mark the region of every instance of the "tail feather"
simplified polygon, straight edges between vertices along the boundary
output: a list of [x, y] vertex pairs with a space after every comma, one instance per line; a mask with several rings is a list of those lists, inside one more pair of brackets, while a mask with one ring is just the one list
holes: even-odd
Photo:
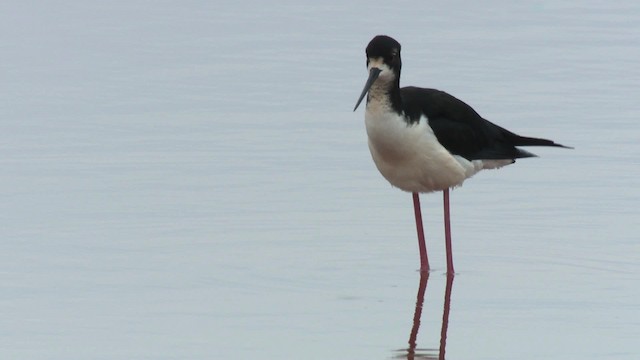
[[518, 135], [496, 125], [490, 123], [496, 132], [493, 137], [496, 141], [491, 142], [476, 152], [465, 156], [469, 160], [499, 160], [523, 158], [533, 157], [537, 157], [537, 155], [518, 147], [523, 146], [546, 146], [573, 149], [573, 147], [566, 146], [547, 139], [528, 137]]
[[518, 148], [516, 148], [517, 154], [514, 158], [522, 158], [533, 157], [537, 157], [539, 156], [528, 151]]
[[542, 146], [559, 147], [563, 148], [574, 149], [571, 147], [562, 145], [554, 142], [554, 141], [546, 139], [529, 137], [520, 136], [513, 133], [511, 138], [514, 146]]

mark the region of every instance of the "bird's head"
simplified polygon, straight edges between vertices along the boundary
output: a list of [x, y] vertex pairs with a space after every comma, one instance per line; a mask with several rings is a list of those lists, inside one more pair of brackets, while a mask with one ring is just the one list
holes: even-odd
[[394, 39], [385, 35], [378, 35], [371, 40], [366, 48], [367, 68], [369, 72], [369, 76], [366, 82], [363, 90], [354, 109], [354, 112], [370, 89], [373, 84], [377, 82], [382, 82], [389, 83], [399, 81], [401, 66], [401, 59], [400, 55], [401, 45]]

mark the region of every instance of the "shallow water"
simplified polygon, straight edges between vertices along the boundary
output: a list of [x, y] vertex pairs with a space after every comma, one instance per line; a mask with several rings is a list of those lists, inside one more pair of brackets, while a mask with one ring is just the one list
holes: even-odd
[[[268, 7], [257, 1], [224, 5], [196, 1], [184, 3], [111, 2], [103, 5], [8, 2], [1, 6], [0, 36], [3, 44], [0, 120], [1, 185], [0, 241], [0, 354], [9, 359], [248, 359], [346, 359], [437, 358], [466, 359], [636, 359], [640, 348], [640, 253], [637, 203], [640, 199], [637, 85], [640, 80], [640, 4], [630, 1], [612, 3], [555, 1], [531, 6], [496, 0], [490, 4], [356, 3], [283, 2]], [[541, 157], [480, 174], [452, 192], [452, 220], [456, 277], [446, 283], [441, 194], [422, 195], [426, 236], [433, 272], [421, 283], [410, 195], [391, 188], [378, 173], [367, 150], [362, 111], [350, 112], [366, 78], [364, 46], [377, 33], [391, 34], [403, 44], [403, 84], [441, 88], [465, 100], [485, 117], [517, 133], [551, 138], [576, 149], [530, 149]], [[424, 287], [419, 329], [414, 317]], [[442, 345], [443, 320], [447, 320], [445, 349]]]

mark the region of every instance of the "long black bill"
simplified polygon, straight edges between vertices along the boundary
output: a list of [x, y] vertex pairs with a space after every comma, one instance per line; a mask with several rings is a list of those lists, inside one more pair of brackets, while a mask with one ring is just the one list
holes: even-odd
[[370, 71], [369, 76], [366, 82], [363, 90], [355, 106], [353, 111], [355, 111], [358, 107], [373, 84], [378, 77], [382, 70], [378, 68], [373, 67]]

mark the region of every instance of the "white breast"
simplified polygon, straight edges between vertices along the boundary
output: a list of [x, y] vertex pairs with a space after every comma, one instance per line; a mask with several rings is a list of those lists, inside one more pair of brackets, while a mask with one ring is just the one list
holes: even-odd
[[429, 192], [441, 190], [460, 185], [466, 179], [482, 169], [482, 161], [471, 162], [461, 157], [450, 154], [438, 141], [428, 123], [428, 119], [424, 117], [420, 119], [419, 123], [410, 125], [405, 122], [403, 117], [394, 112], [389, 110], [385, 104], [374, 101], [368, 104], [365, 116], [366, 127], [369, 140], [369, 146], [374, 162], [381, 173], [392, 185], [409, 192]]

